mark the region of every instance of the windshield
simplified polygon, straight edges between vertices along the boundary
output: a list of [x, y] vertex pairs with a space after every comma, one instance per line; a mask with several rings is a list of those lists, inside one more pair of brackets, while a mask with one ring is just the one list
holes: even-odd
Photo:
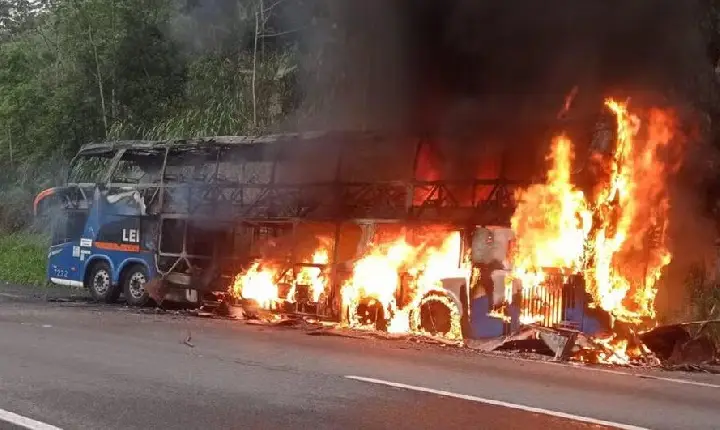
[[85, 155], [77, 157], [71, 166], [68, 178], [68, 183], [96, 183], [101, 182], [104, 176], [106, 175], [115, 152], [109, 152], [104, 154]]

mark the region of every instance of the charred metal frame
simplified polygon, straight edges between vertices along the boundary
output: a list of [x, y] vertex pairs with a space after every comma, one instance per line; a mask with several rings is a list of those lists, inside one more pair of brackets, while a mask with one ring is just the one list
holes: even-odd
[[[191, 255], [187, 249], [187, 237], [183, 237], [183, 250], [179, 253], [161, 252], [163, 221], [167, 219], [203, 220], [230, 225], [279, 224], [289, 226], [294, 233], [299, 223], [315, 222], [335, 224], [334, 239], [329, 264], [331, 284], [336, 286], [338, 278], [338, 246], [342, 225], [349, 223], [395, 223], [409, 225], [443, 225], [460, 229], [481, 225], [509, 225], [513, 208], [512, 195], [514, 188], [528, 183], [507, 180], [502, 172], [494, 179], [444, 180], [421, 180], [418, 174], [418, 161], [424, 146], [434, 144], [430, 139], [417, 138], [407, 159], [412, 161], [412, 175], [396, 180], [345, 181], [342, 174], [347, 152], [342, 145], [335, 158], [334, 177], [330, 180], [311, 183], [290, 183], [277, 180], [279, 164], [283, 159], [283, 150], [296, 142], [324, 139], [328, 141], [345, 139], [348, 133], [321, 133], [289, 134], [260, 137], [222, 137], [191, 140], [154, 142], [144, 141], [115, 142], [85, 145], [76, 157], [115, 153], [103, 180], [104, 190], [123, 189], [137, 190], [145, 200], [148, 216], [158, 219], [157, 256], [176, 260], [167, 271], [157, 270], [163, 277], [176, 270], [183, 260], [190, 267], [189, 259], [202, 260], [217, 258], [217, 250], [213, 256]], [[112, 179], [124, 155], [134, 153], [155, 154], [163, 158], [158, 181], [141, 184], [113, 183]], [[204, 177], [194, 176], [192, 181], [171, 181], [166, 177], [170, 158], [186, 154], [199, 154], [205, 157], [205, 166], [215, 165]], [[220, 164], [229, 153], [242, 173], [243, 180], [231, 182], [219, 178]], [[258, 183], [248, 179], [244, 172], [251, 163], [269, 164], [269, 180]], [[352, 133], [354, 143], [361, 144], [363, 139], [377, 139], [377, 135], [366, 133]], [[338, 291], [331, 291], [328, 299], [331, 303]], [[288, 267], [297, 267], [294, 260]], [[471, 197], [462, 199], [458, 195]]]
[[[422, 180], [417, 177], [417, 160], [422, 147], [433, 143], [425, 139], [418, 139], [414, 149], [413, 176], [401, 180], [381, 181], [342, 181], [341, 174], [345, 151], [339, 151], [335, 177], [332, 181], [299, 184], [278, 182], [276, 178], [279, 157], [241, 160], [243, 170], [247, 164], [260, 161], [271, 164], [271, 180], [265, 183], [245, 182], [224, 183], [218, 180], [219, 163], [225, 152], [237, 149], [262, 150], [276, 143], [282, 145], [297, 140], [319, 138], [320, 134], [267, 136], [259, 139], [240, 137], [199, 139], [194, 141], [150, 142], [122, 142], [85, 145], [77, 156], [117, 151], [102, 182], [106, 188], [120, 188], [151, 189], [155, 192], [150, 203], [158, 202], [156, 214], [190, 215], [193, 219], [225, 219], [229, 221], [251, 221], [290, 220], [333, 222], [346, 222], [354, 220], [370, 220], [381, 222], [469, 225], [508, 225], [513, 207], [512, 199], [513, 189], [529, 183], [506, 179], [502, 172], [494, 179], [449, 180]], [[111, 179], [125, 153], [137, 150], [164, 153], [159, 182], [146, 184], [112, 183]], [[173, 151], [213, 151], [216, 156], [215, 172], [199, 181], [178, 183], [166, 182], [167, 162]], [[184, 191], [187, 203], [185, 208], [167, 208], [168, 193]], [[330, 202], [311, 201], [318, 195], [333, 196]], [[469, 199], [458, 199], [457, 194], [473, 196]], [[480, 189], [491, 190], [478, 198]]]

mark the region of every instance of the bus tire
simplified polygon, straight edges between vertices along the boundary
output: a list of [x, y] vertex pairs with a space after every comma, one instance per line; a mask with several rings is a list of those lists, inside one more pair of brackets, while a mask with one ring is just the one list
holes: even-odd
[[123, 286], [123, 294], [128, 305], [136, 307], [141, 307], [147, 304], [150, 300], [150, 296], [144, 287], [149, 279], [147, 271], [143, 265], [139, 264], [133, 264], [124, 271], [122, 284]]
[[105, 261], [99, 261], [92, 264], [92, 265], [85, 280], [85, 285], [94, 301], [110, 303], [117, 301], [120, 292], [118, 287], [112, 284], [112, 274], [110, 266]]

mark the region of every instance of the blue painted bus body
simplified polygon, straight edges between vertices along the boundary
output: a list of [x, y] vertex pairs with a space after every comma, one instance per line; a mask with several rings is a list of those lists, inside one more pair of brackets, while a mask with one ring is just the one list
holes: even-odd
[[114, 285], [119, 284], [123, 270], [133, 264], [142, 264], [151, 278], [156, 274], [155, 254], [152, 250], [152, 237], [138, 236], [134, 242], [125, 241], [122, 232], [110, 241], [102, 240], [101, 233], [109, 226], [115, 225], [124, 226], [139, 226], [141, 217], [134, 208], [125, 205], [109, 204], [96, 187], [90, 206], [85, 215], [79, 217], [84, 220], [68, 240], [53, 245], [49, 248], [47, 274], [51, 282], [62, 285], [83, 286], [87, 274], [91, 265], [101, 260], [108, 264], [111, 270], [112, 281]]
[[[520, 307], [516, 304], [510, 304], [508, 311], [509, 321], [507, 322], [497, 317], [489, 316], [489, 296], [481, 296], [470, 301], [470, 338], [477, 339], [493, 338], [509, 335], [516, 332], [520, 327]], [[576, 288], [573, 292], [574, 298], [563, 305], [562, 313], [563, 317], [563, 323], [588, 335], [595, 335], [607, 328], [605, 324], [595, 315], [588, 313], [584, 289]]]

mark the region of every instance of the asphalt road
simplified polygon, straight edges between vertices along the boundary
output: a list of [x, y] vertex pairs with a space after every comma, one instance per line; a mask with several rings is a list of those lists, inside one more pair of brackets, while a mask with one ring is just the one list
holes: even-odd
[[448, 348], [431, 347], [400, 341], [366, 340], [307, 335], [301, 330], [251, 326], [238, 321], [204, 319], [184, 316], [143, 314], [123, 308], [76, 303], [47, 303], [39, 297], [29, 298], [19, 290], [0, 289], [0, 429], [181, 429], [204, 428], [255, 429], [419, 429], [430, 428], [527, 429], [545, 428], [562, 429], [608, 428], [612, 422], [630, 429], [720, 429], [720, 377], [642, 371], [636, 374], [507, 359]]

